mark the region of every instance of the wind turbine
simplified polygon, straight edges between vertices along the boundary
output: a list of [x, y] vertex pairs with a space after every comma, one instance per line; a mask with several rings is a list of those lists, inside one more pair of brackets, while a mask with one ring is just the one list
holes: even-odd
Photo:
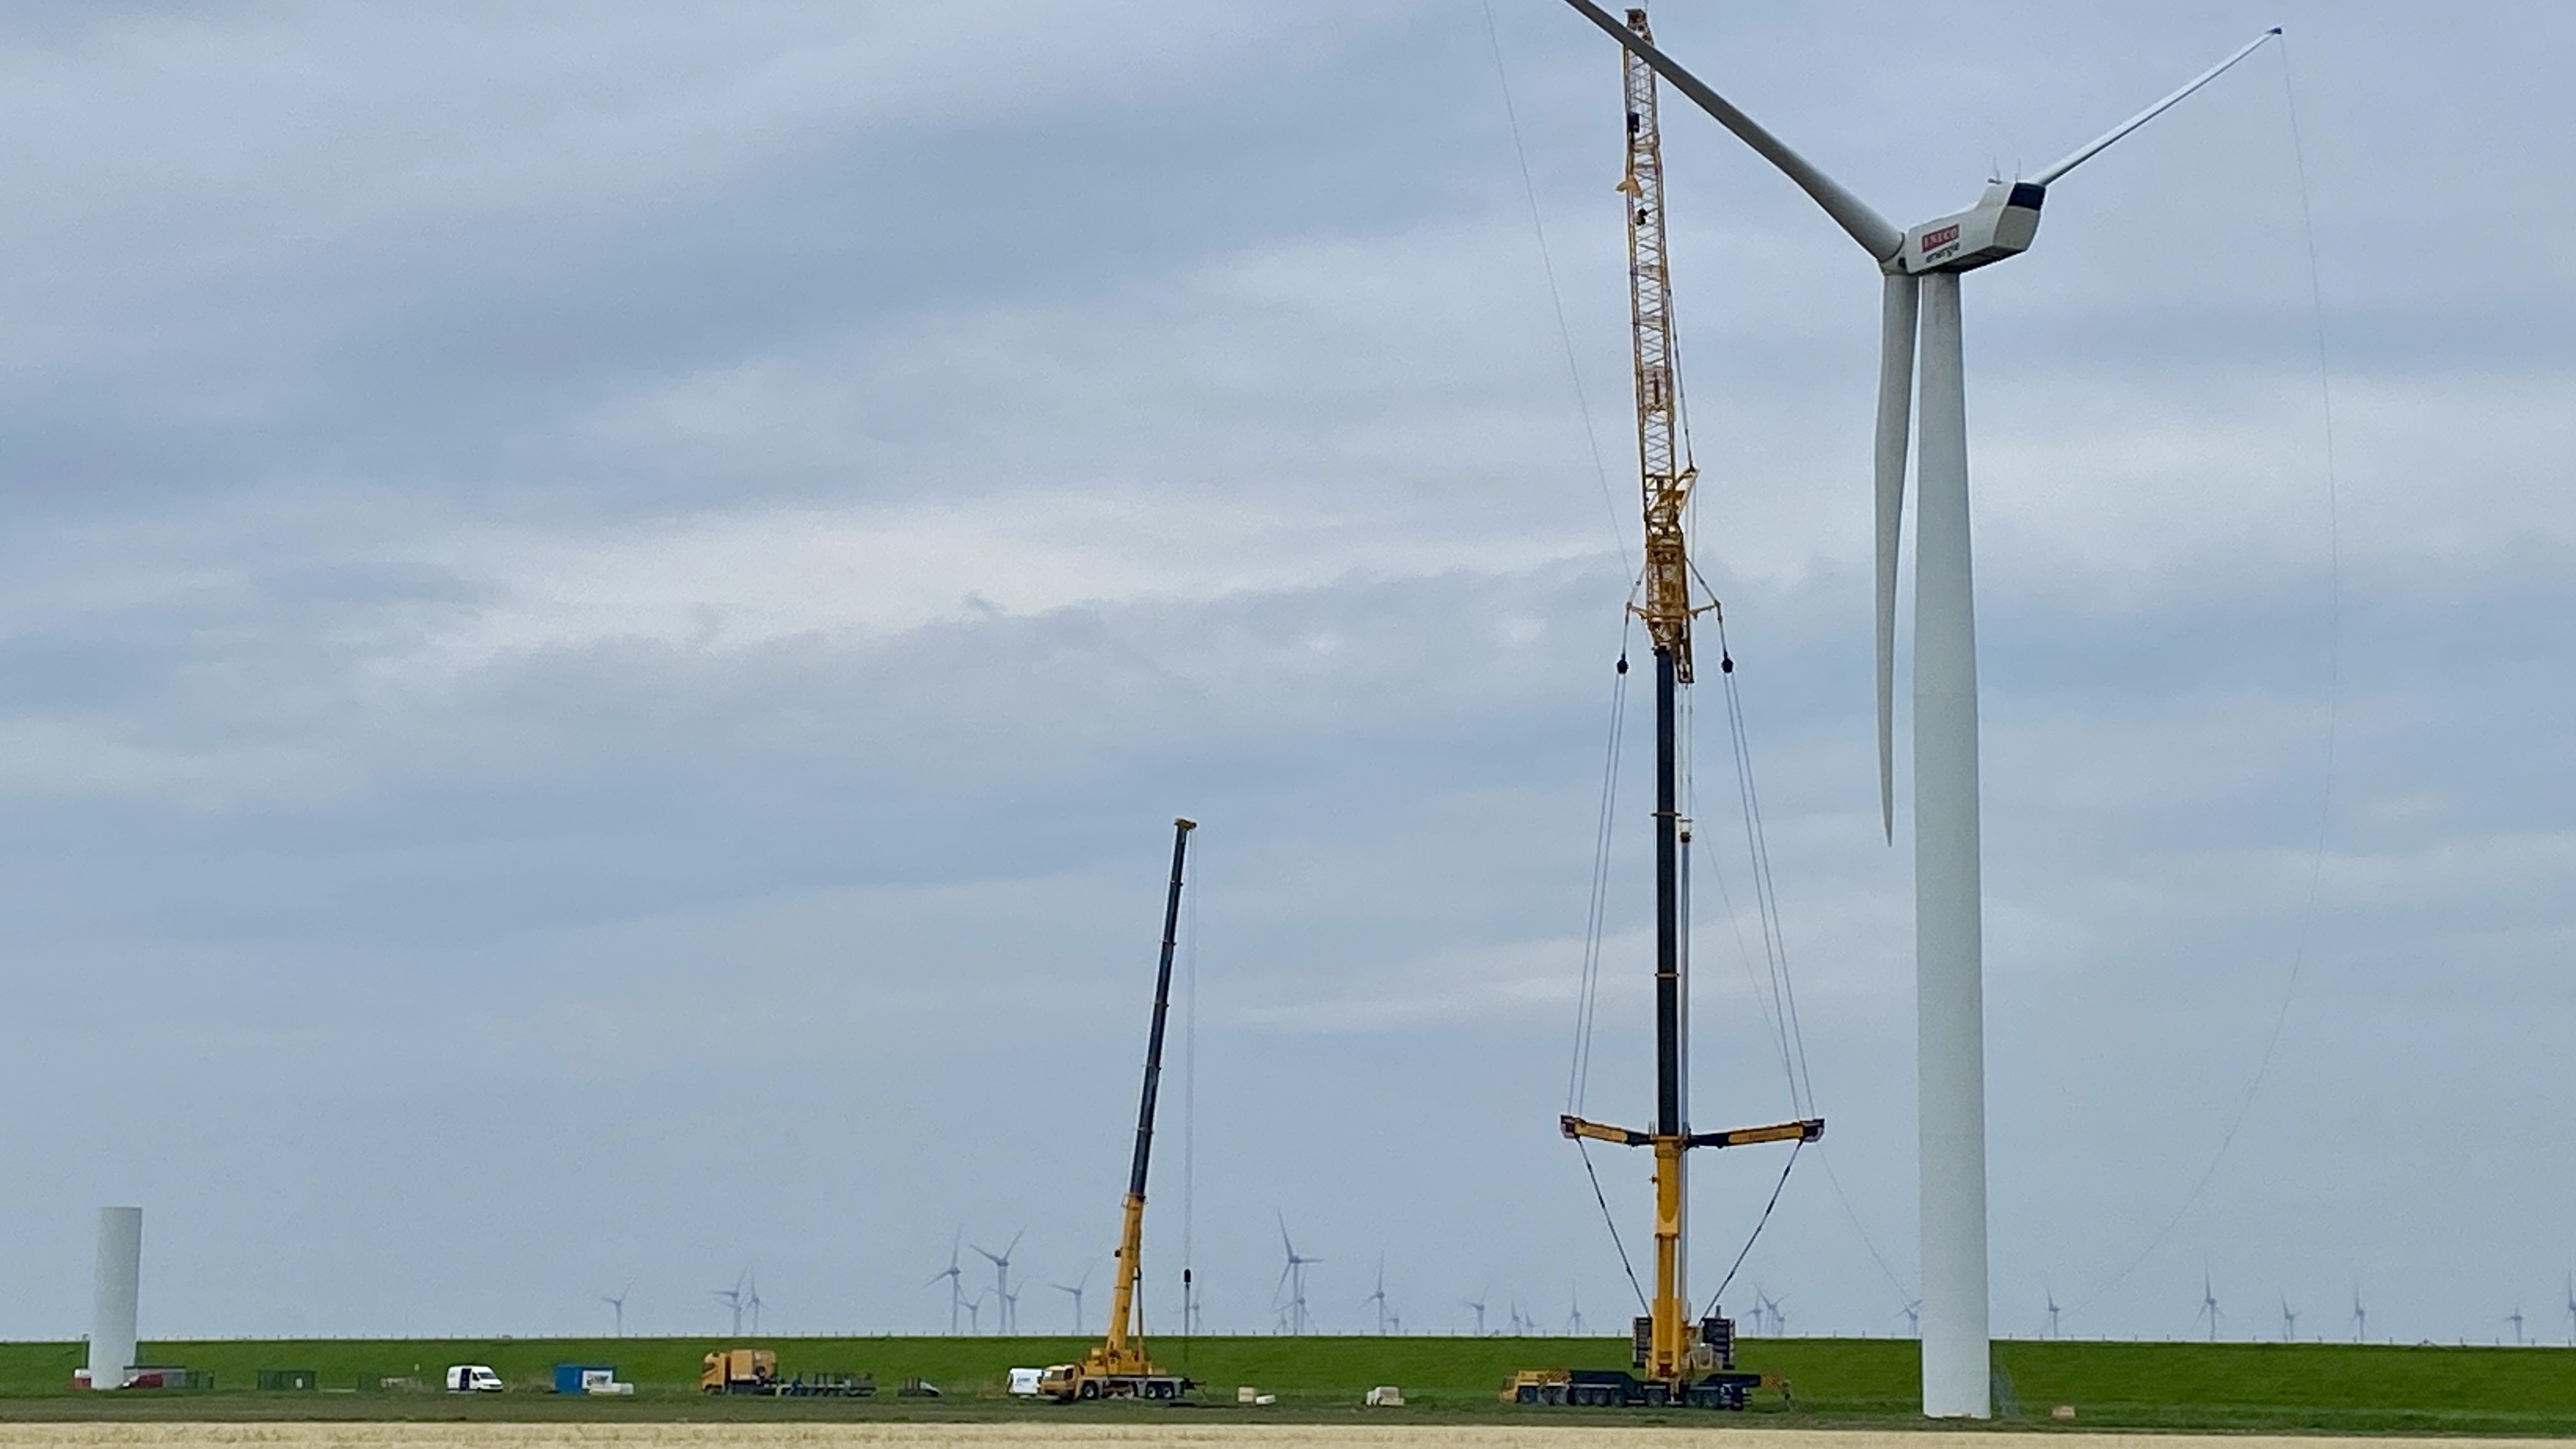
[[959, 1246], [962, 1241], [962, 1227], [953, 1235], [951, 1258], [947, 1268], [926, 1281], [925, 1286], [947, 1280], [951, 1290], [951, 1312], [950, 1337], [958, 1333], [958, 1315], [965, 1302], [962, 1292], [962, 1272], [959, 1259]]
[[1569, 1285], [1569, 1298], [1570, 1312], [1566, 1330], [1569, 1337], [1580, 1337], [1586, 1335], [1586, 1322], [1579, 1305], [1579, 1288], [1575, 1285]]
[[1480, 1338], [1485, 1336], [1485, 1317], [1487, 1305], [1480, 1293], [1480, 1298], [1473, 1300], [1461, 1300], [1461, 1305], [1469, 1308], [1474, 1312], [1476, 1324], [1475, 1333]]
[[623, 1306], [632, 1289], [632, 1281], [616, 1295], [601, 1295], [599, 1300], [612, 1306], [615, 1317], [615, 1336], [623, 1337], [622, 1319]]
[[2052, 1339], [2060, 1337], [2060, 1320], [2061, 1308], [2054, 1300], [2052, 1287], [2047, 1292], [2046, 1302], [2047, 1322], [2047, 1336]]
[[2514, 1342], [2516, 1346], [2523, 1346], [2527, 1343], [2524, 1335], [2525, 1317], [2518, 1302], [2513, 1311], [2502, 1320], [2512, 1325], [2514, 1332]]
[[1274, 1288], [1274, 1302], [1282, 1289], [1287, 1289], [1288, 1333], [1302, 1335], [1311, 1325], [1305, 1294], [1305, 1267], [1322, 1262], [1319, 1258], [1301, 1256], [1293, 1247], [1282, 1214], [1279, 1218], [1285, 1261], [1279, 1285]]
[[2353, 1307], [2350, 1321], [2355, 1331], [2355, 1342], [2367, 1342], [2367, 1312], [2357, 1285], [2354, 1294]]
[[2280, 31], [2274, 28], [2134, 117], [2027, 180], [1993, 181], [1974, 207], [1901, 230], [1591, 0], [1566, 2], [1643, 61], [1808, 194], [1878, 265], [1884, 278], [1875, 475], [1878, 736], [1883, 828], [1892, 842], [1894, 625], [1899, 539], [1918, 333], [1922, 340], [1913, 713], [1921, 1235], [1926, 1329], [1922, 1336], [1923, 1412], [1932, 1417], [1988, 1417], [1991, 1412], [1977, 687], [1959, 274], [2017, 255], [2031, 246], [2049, 185], [2233, 66]]
[[2566, 1290], [2566, 1310], [2568, 1317], [2571, 1346], [2576, 1346], [2576, 1274], [2570, 1274], [2567, 1280]]
[[2208, 1321], [2210, 1341], [2216, 1343], [2222, 1314], [2209, 1275], [2205, 1269], [2204, 1280], [2204, 1298], [2200, 1309], [2195, 1315], [2194, 1323], [2196, 1327], [2204, 1317]]
[[1893, 1316], [1902, 1316], [1907, 1320], [1909, 1336], [1919, 1336], [1921, 1300], [1917, 1298], [1908, 1300]]
[[731, 1289], [711, 1290], [711, 1295], [728, 1305], [732, 1315], [732, 1336], [739, 1338], [742, 1332], [742, 1316], [745, 1304], [742, 1277], [738, 1276], [736, 1284]]
[[1773, 1299], [1757, 1285], [1756, 1290], [1756, 1329], [1766, 1337], [1778, 1337], [1783, 1335], [1785, 1318], [1779, 1300]]
[[1014, 1237], [1002, 1253], [997, 1255], [979, 1245], [968, 1245], [994, 1265], [997, 1273], [995, 1295], [1000, 1305], [997, 1317], [997, 1333], [1010, 1334], [1015, 1326], [1013, 1309], [1016, 1295], [1011, 1294], [1008, 1285], [1008, 1270], [1012, 1255], [1026, 1232], [1023, 1228]]
[[2283, 1324], [2283, 1342], [2294, 1342], [2296, 1338], [2296, 1322], [2299, 1314], [2288, 1305], [2285, 1294], [2281, 1298], [2281, 1309]]
[[742, 1307], [750, 1313], [753, 1336], [758, 1336], [760, 1332], [760, 1318], [763, 1302], [758, 1292], [755, 1272], [746, 1267], [744, 1279], [748, 1284], [748, 1291], [742, 1300]]
[[1376, 1311], [1377, 1329], [1380, 1336], [1386, 1335], [1389, 1315], [1387, 1305], [1387, 1297], [1384, 1287], [1384, 1260], [1383, 1253], [1377, 1269], [1374, 1292], [1360, 1301], [1364, 1305], [1374, 1305]]
[[1050, 1284], [1056, 1290], [1070, 1294], [1074, 1318], [1074, 1334], [1078, 1336], [1084, 1332], [1083, 1325], [1085, 1321], [1082, 1309], [1082, 1302], [1089, 1275], [1095, 1265], [1086, 1265], [1085, 1271], [1075, 1285]]
[[978, 1295], [964, 1304], [969, 1317], [969, 1334], [980, 1335], [980, 1309], [989, 1293], [980, 1291]]

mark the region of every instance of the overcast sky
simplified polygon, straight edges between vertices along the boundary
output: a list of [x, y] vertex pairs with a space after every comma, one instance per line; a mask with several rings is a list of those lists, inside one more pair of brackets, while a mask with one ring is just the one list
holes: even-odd
[[[632, 1331], [723, 1330], [714, 1291], [754, 1268], [772, 1331], [944, 1329], [950, 1240], [1019, 1248], [1028, 1329], [1103, 1309], [1173, 815], [1197, 818], [1194, 1032], [1176, 1040], [1148, 1231], [1154, 1321], [1172, 1326], [1186, 1229], [1212, 1329], [1268, 1329], [1285, 1219], [1324, 1328], [1363, 1329], [1377, 1264], [1408, 1330], [1633, 1311], [1577, 1155], [1560, 1139], [1603, 751], [1635, 526], [1614, 50], [1555, 2], [1209, 3], [17, 7], [0, 32], [0, 989], [0, 1336], [82, 1333], [96, 1206], [146, 1207], [144, 1336], [604, 1331], [621, 1287]], [[1984, 698], [1993, 1252], [1997, 1332], [2035, 1334], [2053, 1292], [2070, 1334], [2191, 1336], [2206, 1270], [2234, 1335], [2345, 1334], [2357, 1288], [2376, 1336], [2570, 1335], [2576, 774], [2563, 745], [2576, 647], [2565, 76], [2576, 16], [2549, 4], [1901, 4], [1664, 6], [1667, 47], [1901, 223], [1966, 204], [1991, 170], [2035, 170], [2273, 23], [2287, 24], [2333, 405], [2333, 478], [2284, 54], [2266, 52], [2055, 188], [2036, 250], [1966, 283]], [[1724, 600], [1826, 1144], [1802, 1156], [1728, 1306], [1778, 1296], [1794, 1332], [1897, 1332], [1915, 1279], [1910, 830], [1880, 841], [1869, 730], [1867, 468], [1878, 289], [1869, 264], [1796, 192], [1679, 102], [1667, 109], [1676, 284], [1702, 486], [1698, 561]], [[1700, 693], [1696, 1122], [1773, 1121], [1788, 1096], [1727, 903], [1750, 899], [1721, 695]], [[1634, 698], [1589, 1113], [1642, 1120], [1648, 1081], [1644, 689]], [[1713, 1289], [1785, 1160], [1764, 1148], [1697, 1164], [1697, 1287]], [[1648, 1231], [1644, 1163], [1595, 1152], [1632, 1248]], [[1588, 436], [1504, 101], [1507, 78], [1596, 447]]]

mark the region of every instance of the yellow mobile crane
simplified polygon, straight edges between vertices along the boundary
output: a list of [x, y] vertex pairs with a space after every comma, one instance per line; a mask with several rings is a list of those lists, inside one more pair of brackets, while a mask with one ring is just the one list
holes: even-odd
[[[1651, 1132], [1610, 1126], [1567, 1114], [1559, 1120], [1565, 1137], [1651, 1148], [1655, 1191], [1655, 1287], [1647, 1315], [1634, 1320], [1632, 1370], [1532, 1370], [1516, 1375], [1503, 1392], [1512, 1401], [1607, 1406], [1741, 1407], [1761, 1376], [1733, 1372], [1733, 1323], [1713, 1313], [1693, 1324], [1685, 1277], [1686, 1151], [1757, 1143], [1818, 1140], [1822, 1118], [1723, 1132], [1693, 1133], [1687, 1122], [1682, 862], [1690, 832], [1677, 807], [1676, 690], [1692, 682], [1691, 625], [1696, 615], [1717, 605], [1693, 603], [1685, 526], [1695, 472], [1683, 423], [1666, 256], [1666, 226], [1655, 73], [1623, 49], [1627, 141], [1625, 174], [1618, 188], [1627, 201], [1635, 387], [1644, 515], [1644, 567], [1639, 602], [1631, 606], [1647, 629], [1655, 660], [1656, 784], [1656, 1119]], [[1630, 8], [1625, 22], [1640, 38], [1651, 38], [1645, 9]]]
[[1039, 1376], [1038, 1393], [1059, 1402], [1116, 1397], [1175, 1400], [1194, 1386], [1188, 1378], [1165, 1372], [1148, 1358], [1143, 1337], [1143, 1307], [1138, 1291], [1141, 1274], [1141, 1233], [1187, 843], [1194, 821], [1175, 819], [1175, 839], [1138, 1120], [1123, 1214], [1112, 1303], [1106, 1338], [1077, 1362], [1047, 1367]]

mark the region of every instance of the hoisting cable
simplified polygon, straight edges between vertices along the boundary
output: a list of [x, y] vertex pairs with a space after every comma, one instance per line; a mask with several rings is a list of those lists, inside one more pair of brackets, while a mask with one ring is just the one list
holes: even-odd
[[1793, 1142], [1789, 1157], [1761, 1214], [1744, 1244], [1701, 1315], [1706, 1318], [1717, 1313], [1724, 1292], [1738, 1272], [1767, 1224], [1785, 1186], [1804, 1141]]
[[1589, 1155], [1588, 1143], [1577, 1137], [1577, 1144], [1597, 1202], [1603, 1213], [1624, 1272], [1641, 1307], [1651, 1312], [1651, 1307], [1618, 1231], [1615, 1218], [1608, 1206], [1594, 1165]]
[[[1796, 1113], [1813, 1115], [1815, 1098], [1794, 997], [1794, 978], [1790, 970], [1767, 848], [1767, 841], [1750, 754], [1749, 737], [1722, 611], [1715, 611], [1721, 652], [1720, 669], [1728, 699], [1730, 727], [1734, 738], [1740, 795], [1748, 836], [1748, 854], [1755, 863], [1765, 934], [1766, 958], [1773, 963], [1775, 1003], [1764, 1003], [1757, 987], [1755, 999], [1778, 1034], [1778, 1047]], [[1876, 1244], [1839, 1181], [1829, 1153], [1819, 1143], [1819, 1152], [1837, 1201], [1871, 1259], [1903, 1299], [1910, 1302], [1913, 1295]], [[1744, 963], [1751, 981], [1749, 954]], [[1739, 951], [1744, 947], [1738, 926]]]
[[1578, 1115], [1585, 1106], [1600, 967], [1606, 925], [1610, 859], [1616, 820], [1616, 784], [1623, 750], [1625, 695], [1629, 667], [1627, 651], [1628, 616], [1624, 609], [1621, 644], [1615, 669], [1600, 797], [1596, 818], [1595, 852], [1590, 879], [1584, 944], [1578, 986], [1575, 1031], [1565, 1110]]
[[2323, 771], [2313, 857], [2288, 976], [2260, 1060], [2206, 1166], [2175, 1212], [2126, 1266], [2065, 1313], [2074, 1316], [2100, 1301], [2158, 1250], [2204, 1194], [2247, 1120], [2253, 1102], [2275, 1060], [2313, 936], [2332, 819], [2338, 743], [2341, 682], [2340, 510], [2334, 406], [2327, 332], [2311, 192], [2286, 36], [2275, 35], [2281, 57], [2285, 105], [2300, 203], [2309, 279], [2323, 454], [2328, 553], [2327, 584], [2328, 615], [2327, 684]]
[[1543, 217], [1518, 120], [1490, 0], [1485, 0], [1483, 12], [1501, 97], [1518, 162], [1525, 199], [1554, 310], [1568, 378], [1583, 427], [1611, 533], [1625, 572], [1633, 576], [1637, 569], [1629, 563], [1621, 517], [1609, 480], [1604, 456], [1582, 381], [1575, 347], [1543, 222]]
[[1728, 712], [1730, 742], [1758, 921], [1764, 947], [1770, 1000], [1764, 1003], [1757, 984], [1756, 1000], [1774, 1033], [1794, 1113], [1811, 1115], [1814, 1097], [1796, 1005], [1786, 945], [1767, 848], [1767, 837], [1754, 778], [1746, 721], [1722, 610], [1713, 611], [1720, 647], [1720, 671]]
[[[1621, 644], [1615, 668], [1596, 829], [1595, 855], [1591, 874], [1585, 936], [1577, 998], [1575, 1038], [1569, 1070], [1566, 1110], [1579, 1115], [1585, 1103], [1606, 916], [1610, 858], [1615, 830], [1618, 771], [1623, 750], [1625, 697], [1629, 665], [1627, 650], [1629, 612], [1623, 608]], [[1576, 1145], [1624, 1272], [1642, 1307], [1648, 1303], [1584, 1139], [1576, 1138]]]

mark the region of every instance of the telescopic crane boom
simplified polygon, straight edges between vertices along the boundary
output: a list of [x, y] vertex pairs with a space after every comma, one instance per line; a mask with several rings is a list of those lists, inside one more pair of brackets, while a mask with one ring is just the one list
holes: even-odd
[[1138, 1289], [1141, 1278], [1141, 1236], [1188, 838], [1196, 823], [1181, 817], [1174, 821], [1175, 835], [1159, 961], [1128, 1186], [1125, 1195], [1110, 1318], [1105, 1339], [1076, 1363], [1052, 1366], [1042, 1372], [1038, 1392], [1059, 1402], [1107, 1397], [1176, 1398], [1192, 1386], [1188, 1378], [1163, 1372], [1147, 1355], [1143, 1333], [1143, 1308]]

